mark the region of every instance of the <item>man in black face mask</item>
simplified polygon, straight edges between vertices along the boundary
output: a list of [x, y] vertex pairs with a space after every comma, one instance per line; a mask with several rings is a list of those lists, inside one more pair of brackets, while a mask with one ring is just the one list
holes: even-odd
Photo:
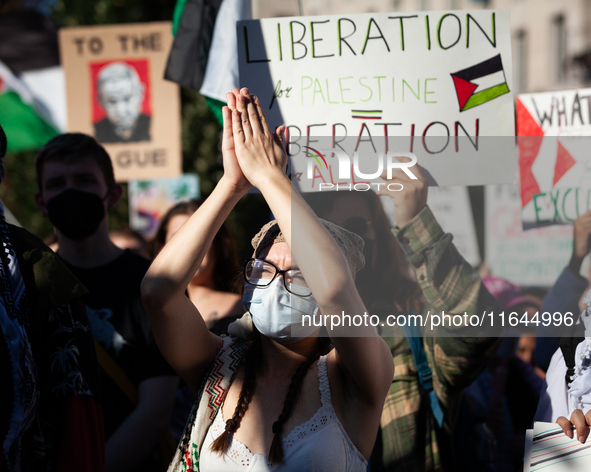
[[177, 386], [177, 378], [160, 353], [155, 343], [140, 297], [140, 284], [150, 264], [148, 260], [127, 250], [121, 250], [110, 241], [107, 212], [117, 204], [122, 194], [122, 187], [115, 182], [112, 163], [104, 148], [92, 137], [78, 133], [68, 133], [53, 138], [39, 151], [35, 162], [39, 191], [36, 195], [37, 205], [56, 227], [58, 247], [57, 254], [90, 292], [86, 302], [87, 310], [96, 344], [104, 396], [103, 407], [106, 444], [106, 470], [139, 470], [146, 471], [161, 470], [162, 462], [156, 444], [168, 426]]

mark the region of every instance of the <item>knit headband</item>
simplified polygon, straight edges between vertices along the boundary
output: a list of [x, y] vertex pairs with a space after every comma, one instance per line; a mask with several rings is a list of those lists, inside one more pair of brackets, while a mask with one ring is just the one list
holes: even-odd
[[[323, 219], [319, 219], [325, 228], [331, 235], [342, 252], [346, 260], [353, 278], [355, 278], [356, 273], [364, 266], [365, 262], [363, 251], [364, 242], [361, 237], [341, 227]], [[277, 222], [274, 220], [263, 226], [259, 232], [254, 237], [251, 242], [254, 249], [253, 257], [258, 257], [264, 249], [276, 243], [285, 242], [285, 239]]]

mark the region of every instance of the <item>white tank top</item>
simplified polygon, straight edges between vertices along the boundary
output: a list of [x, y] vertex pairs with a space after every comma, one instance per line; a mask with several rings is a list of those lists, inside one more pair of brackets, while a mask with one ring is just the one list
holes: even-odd
[[310, 420], [294, 428], [282, 441], [284, 459], [281, 465], [268, 464], [266, 454], [254, 454], [245, 446], [230, 435], [229, 446], [224, 454], [212, 453], [210, 449], [211, 444], [226, 429], [220, 408], [206, 435], [200, 456], [200, 471], [205, 472], [263, 472], [275, 470], [285, 472], [324, 472], [328, 471], [349, 472], [365, 472], [367, 468], [367, 461], [351, 441], [337, 417], [331, 403], [331, 397], [326, 365], [326, 356], [321, 356], [318, 362], [318, 374], [322, 405]]

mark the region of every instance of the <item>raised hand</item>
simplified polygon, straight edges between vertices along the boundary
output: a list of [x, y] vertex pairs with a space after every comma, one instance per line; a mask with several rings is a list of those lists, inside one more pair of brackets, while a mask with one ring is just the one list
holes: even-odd
[[[382, 186], [383, 190], [376, 192], [379, 195], [389, 195], [394, 201], [394, 215], [397, 225], [401, 228], [409, 222], [426, 206], [428, 191], [428, 182], [419, 166], [416, 165], [411, 168], [411, 172], [418, 178], [413, 180], [400, 169], [394, 169], [392, 172], [392, 180], [387, 180], [386, 171], [382, 174], [381, 178], [385, 180], [387, 184], [393, 183], [402, 185], [403, 189], [399, 191], [392, 191], [387, 189], [386, 185]], [[398, 158], [400, 162], [409, 162], [410, 158], [403, 156]]]
[[583, 259], [589, 252], [591, 248], [590, 246], [591, 238], [591, 211], [588, 211], [576, 219], [574, 223], [574, 239], [573, 250], [569, 266], [570, 270], [575, 274], [579, 274], [580, 269]]
[[281, 137], [283, 133], [284, 127], [279, 127], [275, 133], [271, 132], [258, 98], [248, 95], [247, 89], [243, 89], [239, 95], [234, 92], [236, 103], [236, 108], [232, 113], [232, 130], [234, 141], [234, 150], [241, 170], [250, 183], [259, 188], [271, 179], [284, 175], [287, 163], [287, 157]]
[[232, 111], [236, 109], [236, 91], [239, 95], [239, 90], [235, 89], [233, 91], [226, 94], [228, 106], [222, 108], [223, 122], [222, 150], [224, 173], [224, 177], [238, 192], [245, 193], [252, 186], [246, 178], [241, 170], [236, 157], [233, 133], [232, 116]]

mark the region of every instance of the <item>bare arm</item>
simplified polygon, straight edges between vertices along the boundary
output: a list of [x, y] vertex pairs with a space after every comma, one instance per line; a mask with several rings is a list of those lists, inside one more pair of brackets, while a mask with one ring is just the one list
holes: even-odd
[[[323, 316], [340, 318], [343, 311], [351, 315], [363, 315], [366, 310], [357, 292], [345, 258], [334, 240], [296, 190], [283, 172], [286, 156], [278, 136], [271, 133], [259, 103], [242, 95], [238, 99], [238, 109], [233, 112], [233, 130], [237, 158], [243, 172], [250, 182], [260, 190], [276, 218], [292, 254], [292, 260], [296, 262], [320, 307]], [[358, 398], [372, 405], [382, 404], [393, 377], [393, 364], [391, 354], [386, 344], [371, 325], [351, 328], [339, 327], [329, 332], [336, 351], [336, 359], [346, 381]]]
[[122, 472], [129, 470], [143, 461], [151, 450], [156, 447], [160, 438], [170, 423], [170, 418], [178, 385], [178, 378], [171, 376], [151, 378], [140, 383], [138, 388], [139, 398], [139, 404], [111, 436], [106, 444], [105, 470], [109, 472], [113, 471]]
[[224, 175], [210, 196], [165, 246], [153, 262], [142, 283], [142, 295], [156, 341], [160, 350], [168, 362], [185, 381], [194, 392], [198, 391], [203, 376], [214, 358], [221, 339], [209, 332], [203, 319], [196, 307], [185, 295], [185, 290], [201, 263], [215, 235], [235, 205], [251, 186], [244, 177], [236, 161], [232, 136], [230, 111], [225, 107], [224, 112], [225, 122], [222, 148], [224, 163]]

